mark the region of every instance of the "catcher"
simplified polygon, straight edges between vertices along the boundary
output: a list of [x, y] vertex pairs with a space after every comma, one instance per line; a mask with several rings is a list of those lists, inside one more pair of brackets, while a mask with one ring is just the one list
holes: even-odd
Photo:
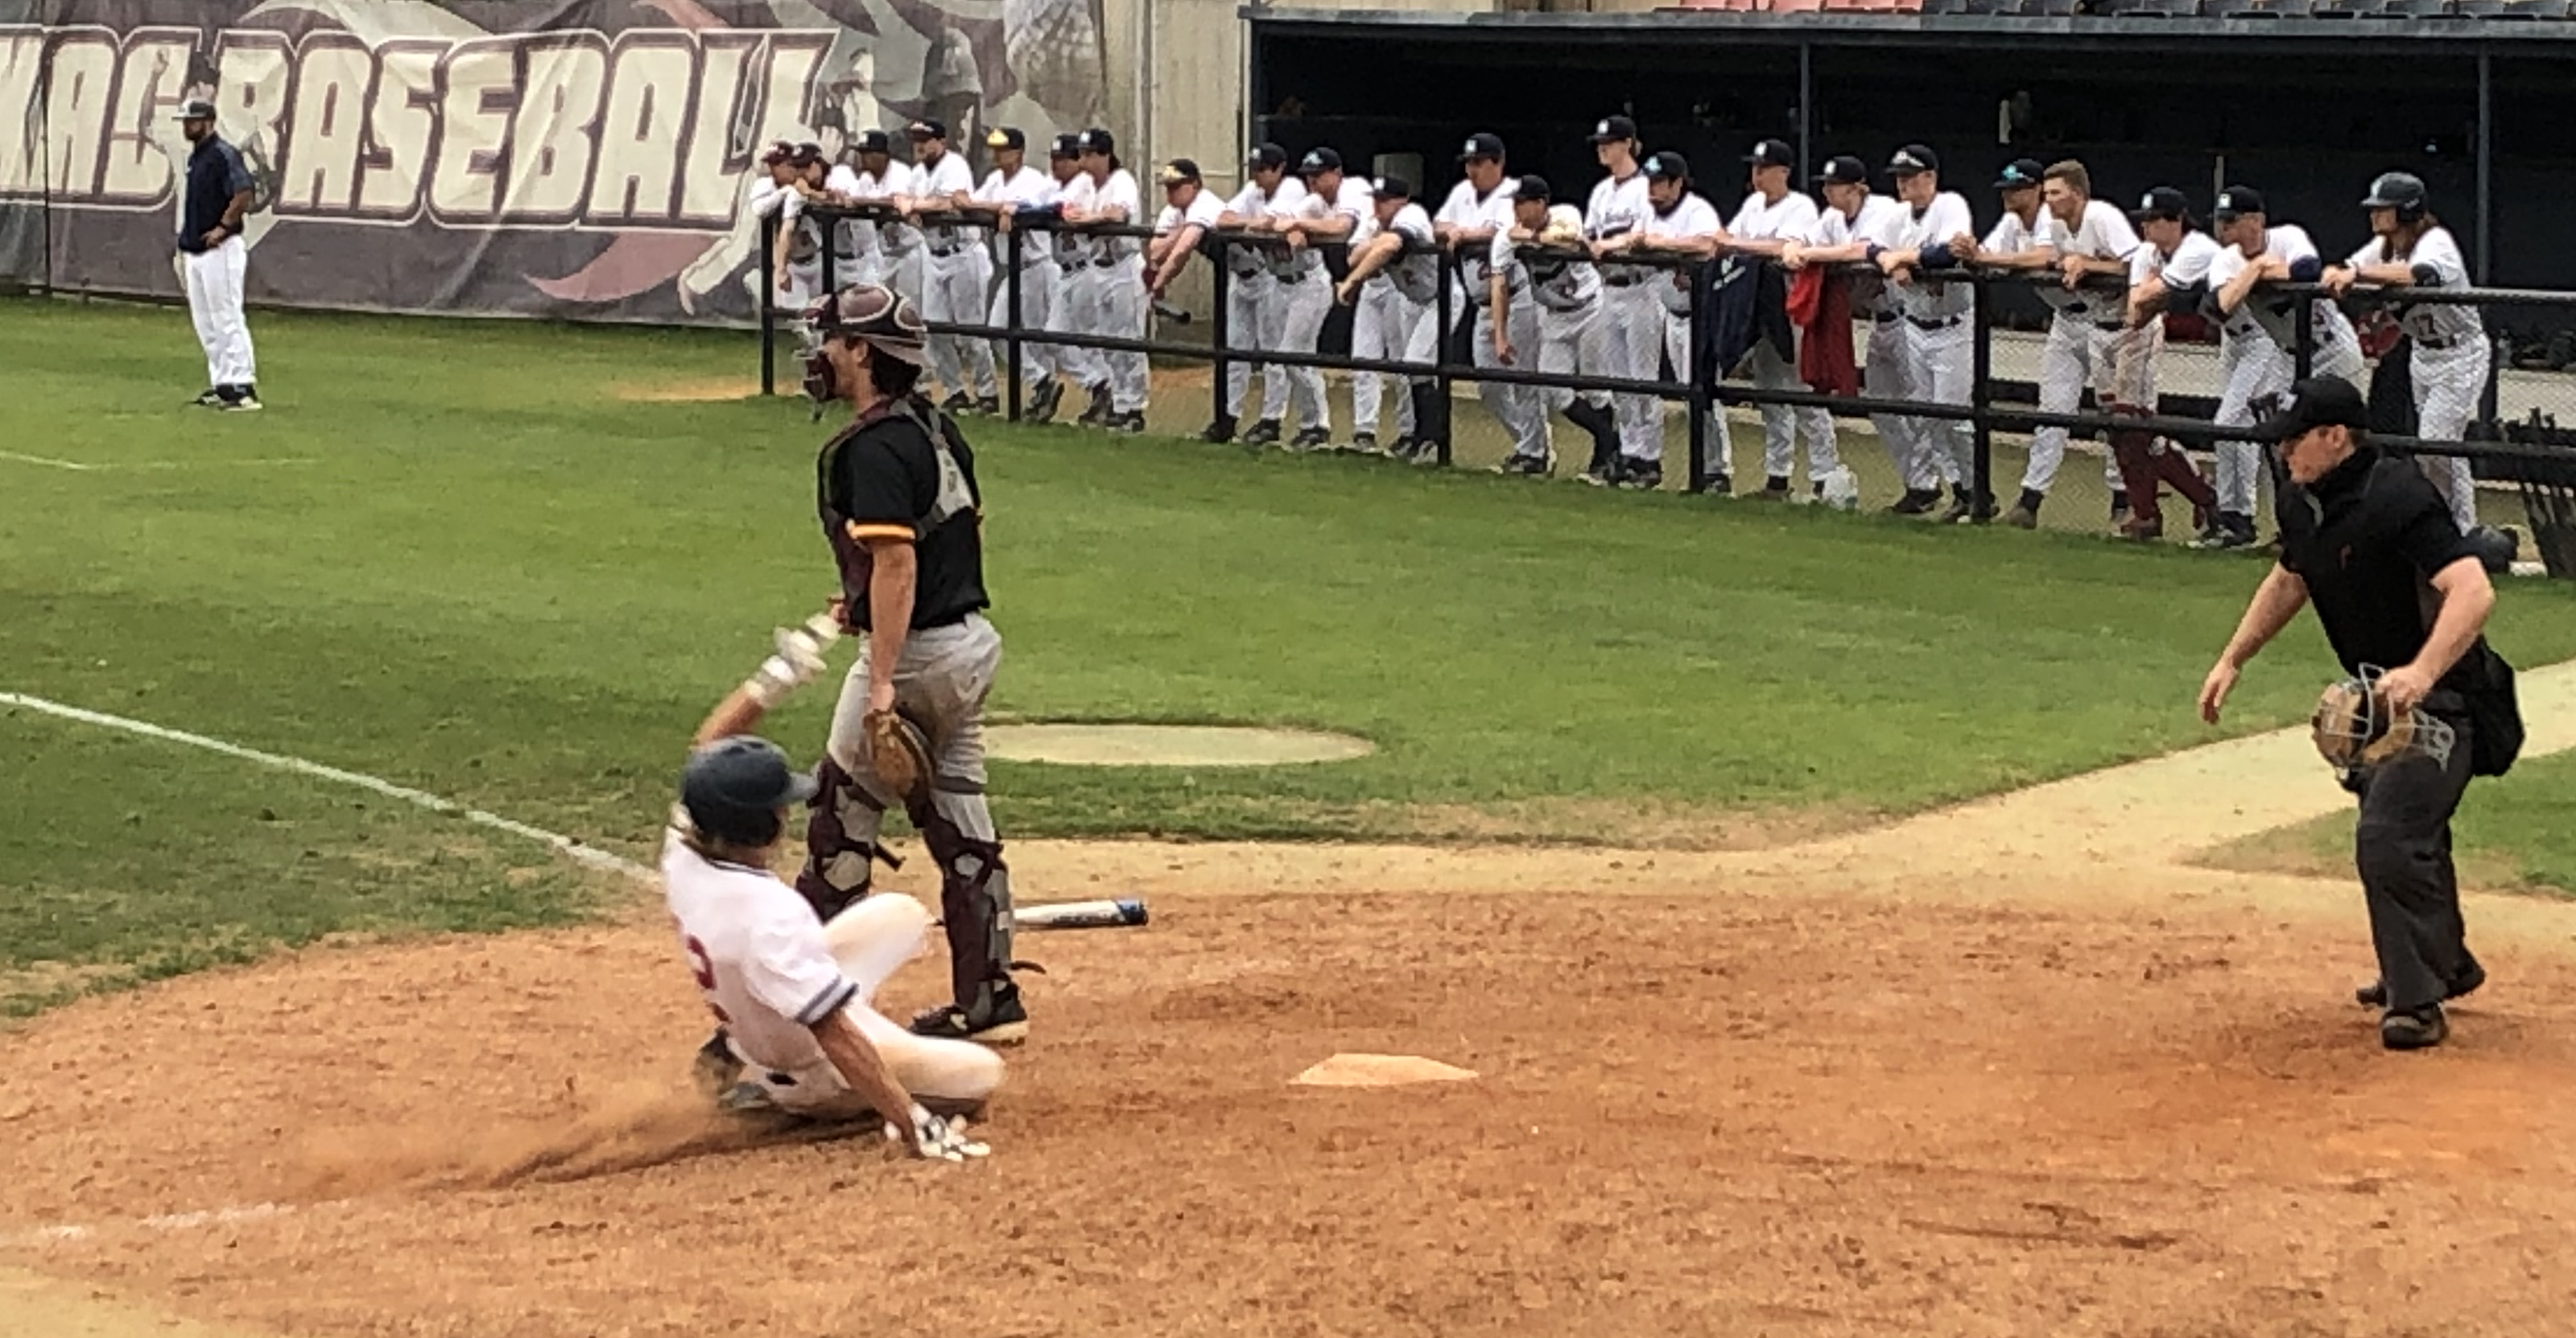
[[887, 859], [879, 834], [886, 809], [899, 805], [919, 832], [941, 876], [941, 914], [950, 951], [954, 1003], [924, 1011], [911, 1024], [919, 1035], [1006, 1045], [1024, 1039], [1029, 1025], [1011, 970], [1012, 897], [989, 805], [981, 715], [1002, 654], [1001, 638], [985, 615], [978, 490], [972, 452], [954, 423], [914, 392], [926, 357], [926, 330], [913, 304], [880, 285], [846, 286], [808, 310], [806, 389], [818, 404], [846, 402], [855, 417], [822, 448], [817, 465], [818, 511], [841, 578], [834, 610], [863, 642], [836, 709], [807, 829], [808, 859], [795, 885], [827, 923], [870, 890], [873, 859]]
[[2289, 482], [2275, 499], [2283, 550], [2199, 692], [2200, 715], [2214, 725], [2245, 664], [2311, 603], [2348, 679], [2327, 690], [2313, 722], [2320, 750], [2360, 802], [2354, 849], [2381, 975], [2355, 994], [2362, 1006], [2382, 1009], [2381, 1039], [2390, 1050], [2438, 1046], [2449, 1034], [2443, 1003], [2479, 988], [2486, 973], [2467, 948], [2451, 851], [2450, 820], [2472, 775], [2502, 775], [2521, 748], [2522, 728], [2509, 667], [2482, 637], [2495, 596], [2474, 544], [2462, 535], [2446, 503], [2410, 460], [2384, 455], [2367, 440], [2367, 405], [2351, 383], [2328, 377], [2299, 382], [2288, 406], [2256, 426], [2258, 437], [2277, 446]]

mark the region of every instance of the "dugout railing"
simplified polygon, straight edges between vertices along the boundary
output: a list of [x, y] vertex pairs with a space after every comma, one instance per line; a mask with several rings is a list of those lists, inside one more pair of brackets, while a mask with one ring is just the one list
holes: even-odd
[[[925, 213], [906, 217], [887, 205], [809, 205], [805, 212], [835, 236], [842, 221], [975, 227], [993, 234], [1001, 322], [930, 322], [933, 332], [992, 340], [1005, 417], [1022, 418], [1026, 359], [1031, 346], [1070, 347], [1212, 364], [1210, 419], [1221, 416], [1228, 370], [1235, 361], [1429, 380], [1445, 407], [1459, 384], [1495, 383], [1649, 396], [1686, 407], [1689, 488], [1696, 493], [1710, 482], [1711, 414], [1725, 407], [1777, 405], [1821, 407], [1841, 419], [1886, 415], [1969, 424], [1975, 497], [1993, 498], [1995, 437], [2055, 426], [2090, 440], [2121, 430], [2147, 432], [2190, 451], [2206, 451], [2233, 434], [2214, 421], [2216, 395], [2166, 388], [2153, 415], [2113, 414], [2087, 391], [2073, 412], [2043, 411], [2034, 381], [1999, 373], [1999, 344], [2034, 341], [2035, 288], [2059, 282], [2054, 274], [1970, 267], [1944, 269], [1916, 281], [1977, 287], [1969, 313], [1973, 370], [1966, 402], [1770, 388], [1664, 365], [1654, 380], [1475, 366], [1470, 353], [1459, 257], [1486, 247], [1439, 248], [1441, 278], [1432, 308], [1440, 333], [1432, 363], [1252, 348], [1230, 328], [1228, 247], [1277, 248], [1275, 235], [1216, 228], [1201, 242], [1211, 287], [1206, 342], [1151, 337], [1155, 319], [1196, 326], [1198, 318], [1158, 302], [1141, 336], [1035, 328], [1024, 320], [1028, 246], [1053, 246], [1056, 233], [1134, 241], [1142, 252], [1155, 234], [1147, 227], [1026, 217], [999, 231], [985, 215]], [[2472, 306], [2486, 318], [2491, 349], [2487, 382], [2467, 440], [2425, 440], [2414, 434], [2411, 407], [2378, 386], [2373, 439], [2393, 453], [2465, 457], [2480, 480], [2518, 493], [2537, 557], [2553, 577], [2576, 578], [2576, 426], [2559, 427], [2562, 408], [2576, 425], [2576, 357], [2559, 359], [2513, 338], [2510, 320], [2486, 313], [2550, 314], [2540, 329], [2576, 320], [2576, 293], [2494, 289], [2444, 290], [2358, 286], [2338, 299], [2363, 333], [2375, 380], [2407, 362], [2407, 343], [2381, 324], [2409, 306], [2432, 303]], [[1712, 297], [1731, 260], [1621, 253], [1604, 256], [1528, 243], [1518, 249], [1533, 257], [1592, 260], [1601, 267], [1642, 265], [1683, 275], [1694, 291], [1688, 345], [1695, 367], [1710, 362]], [[778, 304], [776, 220], [766, 220], [758, 256], [762, 394], [776, 391], [776, 332], [798, 316]], [[2265, 300], [2288, 300], [2296, 314], [2293, 360], [2298, 377], [2314, 368], [2316, 333], [2311, 299], [2328, 296], [2314, 284], [2266, 283], [2256, 290]], [[2195, 312], [2168, 314], [2173, 346], [2214, 343], [2216, 326]], [[827, 244], [816, 255], [822, 291], [846, 280], [848, 260]], [[1323, 242], [1329, 283], [1346, 273], [1343, 242]], [[1436, 440], [1439, 464], [1453, 463], [1448, 432]], [[2124, 291], [2118, 279], [2088, 283], [2109, 295]]]

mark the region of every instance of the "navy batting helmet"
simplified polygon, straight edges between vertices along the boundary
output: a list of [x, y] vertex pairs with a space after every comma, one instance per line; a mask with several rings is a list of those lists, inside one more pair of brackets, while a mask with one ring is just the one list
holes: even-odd
[[749, 846], [767, 846], [780, 836], [779, 809], [812, 800], [819, 788], [812, 776], [794, 769], [783, 752], [767, 740], [750, 736], [735, 736], [716, 741], [691, 753], [681, 777], [681, 802], [693, 825], [706, 837]]
[[2372, 184], [2369, 195], [2362, 203], [2364, 209], [2389, 208], [2395, 209], [2399, 223], [2410, 224], [2420, 220], [2428, 210], [2429, 193], [2422, 179], [2410, 173], [2388, 172], [2377, 177]]

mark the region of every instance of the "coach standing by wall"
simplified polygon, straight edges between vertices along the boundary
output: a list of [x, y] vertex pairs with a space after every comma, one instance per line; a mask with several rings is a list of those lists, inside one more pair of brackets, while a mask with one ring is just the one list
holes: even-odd
[[2448, 747], [2397, 747], [2346, 768], [2345, 783], [2361, 800], [2354, 846], [2381, 977], [2355, 995], [2364, 1006], [2383, 1008], [2382, 1044], [2400, 1050], [2437, 1046], [2448, 1034], [2442, 1002], [2477, 989], [2485, 973], [2467, 949], [2452, 856], [2451, 819], [2472, 774], [2501, 775], [2519, 750], [2521, 730], [2508, 668], [2482, 637], [2495, 598], [2485, 568], [2433, 486], [2406, 458], [2383, 455], [2366, 439], [2367, 405], [2351, 382], [2324, 376], [2297, 384], [2290, 407], [2256, 427], [2255, 436], [2276, 443], [2289, 481], [2276, 498], [2283, 549], [2199, 693], [2199, 712], [2214, 725], [2244, 665], [2311, 603], [2342, 668], [2363, 680], [2373, 702], [2350, 737], [2376, 746], [2408, 720], [2429, 718], [2452, 731]]
[[239, 151], [215, 135], [215, 107], [203, 100], [186, 103], [179, 115], [184, 135], [194, 145], [187, 167], [185, 209], [176, 243], [184, 265], [185, 288], [195, 329], [208, 360], [209, 387], [194, 403], [231, 411], [258, 409], [253, 346], [242, 311], [248, 248], [240, 233], [254, 194], [254, 181]]

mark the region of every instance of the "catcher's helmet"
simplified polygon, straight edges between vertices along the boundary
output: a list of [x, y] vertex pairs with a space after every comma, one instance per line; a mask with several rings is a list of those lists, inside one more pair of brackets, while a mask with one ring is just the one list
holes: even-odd
[[794, 770], [781, 750], [767, 740], [745, 735], [721, 739], [691, 753], [681, 777], [681, 803], [692, 824], [705, 837], [751, 846], [767, 846], [780, 836], [779, 808], [812, 800], [819, 788], [813, 776]]
[[2410, 224], [2420, 220], [2428, 210], [2429, 193], [2422, 179], [2410, 173], [2388, 172], [2380, 175], [2373, 182], [2369, 194], [2362, 203], [2363, 208], [2393, 208], [2400, 223]]

